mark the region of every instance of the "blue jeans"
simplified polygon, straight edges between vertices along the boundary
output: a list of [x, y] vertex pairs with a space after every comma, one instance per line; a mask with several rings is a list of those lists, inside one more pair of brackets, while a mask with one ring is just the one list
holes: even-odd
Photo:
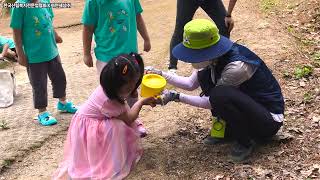
[[229, 38], [230, 37], [230, 33], [228, 32], [228, 28], [226, 27], [224, 19], [227, 13], [222, 1], [223, 0], [177, 0], [177, 6], [176, 23], [175, 28], [170, 44], [170, 62], [169, 69], [173, 69], [171, 68], [177, 69], [177, 58], [175, 58], [172, 54], [172, 49], [183, 40], [183, 30], [184, 26], [187, 22], [191, 21], [196, 11], [200, 6], [216, 24], [219, 29], [220, 34], [225, 36]]

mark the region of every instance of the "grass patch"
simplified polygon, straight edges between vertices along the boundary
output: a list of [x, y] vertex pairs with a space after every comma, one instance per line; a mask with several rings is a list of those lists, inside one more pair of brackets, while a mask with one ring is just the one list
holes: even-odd
[[292, 78], [292, 74], [291, 76], [290, 72], [286, 71], [282, 73], [282, 77], [286, 79], [288, 79]]
[[313, 62], [314, 63], [312, 63], [315, 67], [320, 68], [320, 51], [319, 51], [317, 52], [316, 52], [313, 54], [311, 58], [312, 58]]
[[13, 164], [15, 160], [13, 159], [5, 159], [3, 162], [2, 166], [5, 168], [7, 168]]
[[315, 52], [312, 56], [312, 59], [315, 61], [319, 61], [320, 63], [320, 51]]
[[312, 75], [313, 71], [313, 67], [312, 67], [308, 65], [305, 65], [301, 67], [296, 67], [294, 73], [295, 78], [297, 79], [306, 78]]
[[293, 26], [291, 25], [290, 24], [287, 28], [287, 31], [291, 34], [293, 34], [295, 31]]
[[306, 92], [303, 96], [303, 101], [305, 104], [310, 103], [312, 102], [313, 98], [313, 94], [310, 92]]
[[315, 44], [316, 42], [312, 40], [306, 39], [301, 39], [302, 44], [305, 46], [310, 46]]
[[295, 4], [289, 4], [288, 6], [287, 4], [287, 9], [292, 10], [298, 6]]
[[3, 119], [0, 123], [0, 128], [1, 130], [5, 130], [10, 129], [10, 126], [9, 128], [8, 123], [4, 120]]
[[261, 9], [266, 12], [267, 12], [273, 9], [279, 4], [279, 0], [261, 0], [260, 5]]

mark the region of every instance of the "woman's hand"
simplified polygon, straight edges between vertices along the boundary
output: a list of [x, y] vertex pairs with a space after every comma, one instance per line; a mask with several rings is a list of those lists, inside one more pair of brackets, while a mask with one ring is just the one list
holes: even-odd
[[157, 104], [161, 103], [161, 105], [166, 105], [168, 102], [173, 101], [179, 101], [180, 95], [179, 93], [173, 90], [164, 90], [162, 94], [160, 96], [159, 101], [158, 99]]

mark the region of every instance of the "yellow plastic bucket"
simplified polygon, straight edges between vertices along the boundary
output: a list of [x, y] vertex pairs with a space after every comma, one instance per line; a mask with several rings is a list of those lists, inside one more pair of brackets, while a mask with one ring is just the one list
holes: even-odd
[[147, 74], [143, 76], [141, 87], [141, 94], [139, 94], [143, 97], [154, 97], [159, 95], [164, 89], [167, 83], [165, 78], [159, 75], [155, 74]]

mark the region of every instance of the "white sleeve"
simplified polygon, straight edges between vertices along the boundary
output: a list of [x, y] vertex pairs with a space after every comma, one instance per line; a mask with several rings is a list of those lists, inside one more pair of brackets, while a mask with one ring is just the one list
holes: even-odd
[[256, 66], [240, 61], [235, 61], [226, 65], [221, 74], [221, 78], [218, 80], [217, 85], [223, 85], [238, 86], [252, 77], [255, 72], [257, 68]]
[[168, 83], [173, 85], [179, 88], [190, 91], [197, 89], [200, 86], [198, 80], [198, 75], [197, 77], [198, 71], [194, 70], [196, 71], [193, 71], [192, 75], [188, 77], [185, 77], [172, 74], [164, 72], [162, 72], [163, 77], [168, 81]]
[[180, 92], [180, 96], [179, 98], [180, 102], [191, 105], [192, 106], [198, 107], [206, 109], [212, 109], [209, 99], [209, 97], [207, 96], [201, 96], [203, 97], [197, 96], [188, 95], [181, 93]]

